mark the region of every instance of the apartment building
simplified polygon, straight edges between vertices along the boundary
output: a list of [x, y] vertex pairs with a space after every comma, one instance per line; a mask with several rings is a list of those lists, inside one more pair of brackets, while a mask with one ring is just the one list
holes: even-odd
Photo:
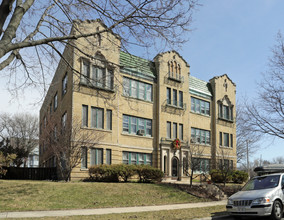
[[[81, 154], [81, 162], [71, 173], [71, 179], [87, 177], [89, 167], [99, 164], [149, 164], [162, 170], [167, 178], [180, 179], [187, 178], [190, 167], [188, 163], [189, 159], [201, 158], [200, 165], [194, 172], [208, 172], [210, 168], [226, 165], [232, 168], [236, 167], [236, 144], [235, 101], [236, 86], [226, 74], [215, 77], [206, 82], [190, 75], [190, 65], [175, 51], [170, 51], [158, 54], [150, 61], [122, 51], [120, 47], [120, 36], [108, 31], [93, 36], [72, 41], [73, 47], [67, 46], [55, 74], [40, 111], [40, 166], [56, 166], [61, 158], [48, 150], [54, 138], [59, 138], [68, 123], [71, 127], [80, 126], [80, 132], [87, 133], [94, 137], [95, 144], [90, 140], [80, 146]], [[100, 20], [93, 21], [77, 21], [72, 32], [96, 30], [100, 31], [106, 28]], [[52, 126], [48, 126], [52, 120]]]

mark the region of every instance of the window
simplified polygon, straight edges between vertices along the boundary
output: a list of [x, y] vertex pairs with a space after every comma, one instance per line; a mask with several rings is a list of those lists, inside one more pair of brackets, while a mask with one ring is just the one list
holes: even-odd
[[220, 146], [223, 146], [223, 139], [222, 141], [223, 138], [222, 137], [223, 135], [221, 131], [219, 134], [219, 142]]
[[112, 130], [112, 110], [107, 110], [107, 120], [106, 125], [107, 123], [107, 128], [105, 129], [110, 130]]
[[67, 83], [68, 79], [67, 76], [67, 72], [63, 78], [62, 83], [62, 95], [66, 94], [67, 90]]
[[181, 91], [179, 91], [179, 107], [183, 108], [183, 92]]
[[224, 133], [224, 145], [225, 147], [229, 147], [229, 134], [228, 133]]
[[152, 120], [147, 119], [143, 118], [139, 118], [134, 116], [123, 115], [123, 132], [126, 133], [137, 135], [146, 136], [152, 136]]
[[82, 169], [86, 169], [87, 167], [87, 147], [82, 147], [81, 150], [81, 167]]
[[64, 132], [66, 128], [67, 114], [67, 112], [66, 112], [62, 115], [61, 122], [61, 132]]
[[124, 89], [124, 95], [127, 96], [139, 99], [148, 101], [152, 101], [152, 85], [132, 79], [124, 77], [123, 81]]
[[169, 104], [170, 106], [171, 102], [171, 89], [169, 88], [167, 88], [167, 104]]
[[176, 139], [177, 137], [177, 123], [173, 123], [173, 139]]
[[233, 148], [233, 134], [230, 134], [230, 147]]
[[182, 140], [183, 140], [183, 124], [179, 124], [179, 139]]
[[111, 151], [112, 153], [111, 149], [106, 149], [106, 164], [110, 165], [111, 163]]
[[173, 89], [173, 105], [176, 106], [177, 106], [177, 90], [175, 89]]
[[197, 113], [204, 115], [208, 115], [209, 117], [210, 113], [210, 103], [206, 101], [202, 100], [192, 97], [191, 98], [191, 111]]
[[103, 164], [103, 149], [97, 148], [92, 148], [90, 154], [90, 164], [91, 166]]
[[123, 155], [122, 160], [123, 164], [142, 164], [151, 165], [152, 163], [152, 155], [147, 153], [129, 152], [123, 152]]
[[88, 106], [86, 105], [82, 105], [82, 126], [84, 127], [88, 127]]
[[57, 92], [54, 97], [54, 103], [53, 101], [54, 105], [54, 112], [56, 110], [58, 106], [58, 101], [57, 103], [58, 99]]
[[223, 103], [219, 103], [219, 118], [227, 120], [233, 121], [233, 107], [232, 107], [225, 105], [221, 104]]
[[104, 109], [95, 107], [91, 107], [91, 127], [94, 128], [98, 128], [103, 129], [104, 125], [103, 123], [104, 121]]
[[171, 122], [167, 122], [167, 138], [171, 138]]
[[83, 59], [82, 66], [81, 83], [87, 85], [100, 88], [112, 90], [113, 88], [113, 70], [105, 67], [95, 66], [97, 65], [91, 65], [90, 61], [84, 60]]
[[90, 80], [90, 63], [88, 61], [84, 60], [83, 59], [82, 67], [81, 82], [83, 84], [87, 84]]
[[193, 158], [194, 162], [193, 161], [194, 169], [194, 173], [209, 173], [210, 169], [210, 159], [197, 158]]
[[211, 141], [210, 135], [210, 131], [200, 129], [196, 128], [191, 128], [191, 138], [193, 143], [197, 143], [202, 144], [210, 145], [210, 139]]

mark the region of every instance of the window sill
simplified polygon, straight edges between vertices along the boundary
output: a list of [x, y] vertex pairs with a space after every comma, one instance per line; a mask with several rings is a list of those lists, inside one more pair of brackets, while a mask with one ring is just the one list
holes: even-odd
[[153, 104], [153, 101], [150, 101], [146, 100], [133, 97], [124, 95], [121, 96], [127, 99], [136, 100], [144, 102], [151, 104]]
[[176, 78], [168, 75], [168, 79], [171, 80], [175, 81], [176, 82], [183, 83], [184, 82], [182, 78]]
[[91, 130], [96, 131], [100, 131], [105, 132], [112, 133], [112, 130], [109, 130], [97, 128], [87, 127], [82, 127], [81, 125], [81, 129]]
[[217, 118], [220, 120], [222, 120], [227, 122], [234, 123], [234, 120], [224, 118], [220, 117]]
[[90, 169], [86, 168], [80, 168], [80, 171], [88, 171]]
[[220, 148], [229, 149], [233, 150], [233, 147], [225, 146], [219, 146]]
[[153, 137], [151, 136], [145, 136], [133, 134], [125, 133], [127, 132], [122, 132], [121, 135], [129, 136], [134, 137], [142, 138], [153, 139]]
[[196, 112], [195, 112], [191, 110], [190, 113], [195, 114], [201, 116], [208, 117], [206, 118], [211, 118], [211, 115], [204, 114]]
[[204, 147], [211, 147], [211, 144], [195, 143], [190, 143], [190, 144], [203, 146]]
[[84, 86], [88, 88], [102, 90], [108, 92], [115, 93], [114, 87], [113, 89], [111, 89], [103, 87], [96, 86], [89, 84], [91, 83], [86, 83], [80, 82], [80, 85]]
[[174, 105], [166, 103], [166, 106], [178, 109], [182, 110], [186, 110], [186, 107], [184, 103], [182, 107], [177, 105]]

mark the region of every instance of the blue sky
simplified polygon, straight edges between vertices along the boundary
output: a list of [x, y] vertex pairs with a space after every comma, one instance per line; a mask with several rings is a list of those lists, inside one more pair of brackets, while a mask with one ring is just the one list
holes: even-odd
[[[267, 70], [268, 66], [268, 60], [271, 55], [271, 49], [275, 43], [276, 36], [279, 31], [284, 32], [283, 22], [284, 20], [284, 0], [201, 0], [202, 6], [194, 13], [192, 31], [188, 36], [190, 40], [178, 51], [190, 65], [192, 75], [206, 81], [215, 76], [227, 73], [237, 86], [237, 99], [247, 96], [252, 99], [256, 96], [257, 86], [256, 82], [261, 80], [261, 74]], [[38, 97], [38, 93], [32, 89], [23, 96], [21, 95], [21, 101], [11, 101], [11, 98], [6, 90], [0, 90], [1, 106], [0, 111], [9, 111], [13, 113], [25, 111], [31, 111], [37, 114], [41, 105], [33, 105]], [[271, 159], [284, 153], [284, 141], [276, 141], [271, 145], [269, 140], [261, 145], [263, 149], [254, 154], [252, 158], [259, 158], [261, 154], [263, 159]], [[0, 84], [1, 88], [5, 88], [6, 81], [1, 80]], [[135, 55], [139, 54], [132, 51]], [[153, 57], [157, 54], [153, 54]]]
[[[276, 36], [279, 31], [284, 32], [283, 22], [284, 20], [284, 1], [278, 0], [204, 0], [202, 2], [203, 6], [195, 13], [193, 26], [195, 29], [190, 35], [190, 40], [179, 53], [187, 60], [191, 67], [191, 74], [201, 79], [206, 81], [215, 76], [227, 73], [237, 86], [237, 99], [241, 99], [246, 96], [251, 99], [255, 98], [258, 88], [257, 83], [261, 80], [262, 76], [268, 68], [269, 57], [272, 55], [271, 50], [276, 42]], [[261, 158], [270, 160], [275, 157], [284, 155], [284, 141], [275, 139], [274, 142], [265, 138], [266, 141], [260, 143], [261, 149], [256, 154], [252, 155], [251, 159], [256, 159]]]

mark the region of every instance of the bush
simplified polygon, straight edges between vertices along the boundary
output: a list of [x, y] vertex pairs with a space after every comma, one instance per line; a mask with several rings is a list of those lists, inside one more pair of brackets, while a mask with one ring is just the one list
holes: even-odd
[[117, 167], [118, 173], [120, 178], [121, 177], [124, 181], [125, 182], [127, 182], [129, 178], [131, 178], [134, 174], [135, 176], [135, 166], [133, 165], [119, 164], [121, 165], [116, 165]]
[[226, 183], [231, 181], [232, 179], [232, 172], [228, 171], [224, 171], [216, 169], [214, 169], [210, 171], [211, 180], [216, 183]]
[[98, 166], [93, 166], [89, 168], [90, 181], [91, 180], [95, 181], [112, 182], [119, 182], [119, 173], [117, 167], [114, 165], [96, 165]]
[[132, 177], [138, 174], [139, 182], [160, 182], [162, 179], [163, 175], [164, 175], [162, 171], [156, 168], [154, 168], [148, 165], [134, 165], [118, 164], [116, 165], [101, 165], [93, 166], [89, 168], [89, 172], [90, 178], [87, 180], [92, 181], [117, 182], [119, 182], [119, 178], [126, 182]]
[[164, 173], [160, 170], [156, 168], [154, 168], [148, 165], [136, 165], [136, 172], [139, 178], [139, 182], [160, 182], [162, 179], [164, 175]]
[[248, 177], [248, 175], [245, 171], [241, 171], [235, 170], [234, 172], [233, 170], [232, 177], [232, 181], [235, 183], [241, 184], [242, 183], [246, 181], [247, 181]]

